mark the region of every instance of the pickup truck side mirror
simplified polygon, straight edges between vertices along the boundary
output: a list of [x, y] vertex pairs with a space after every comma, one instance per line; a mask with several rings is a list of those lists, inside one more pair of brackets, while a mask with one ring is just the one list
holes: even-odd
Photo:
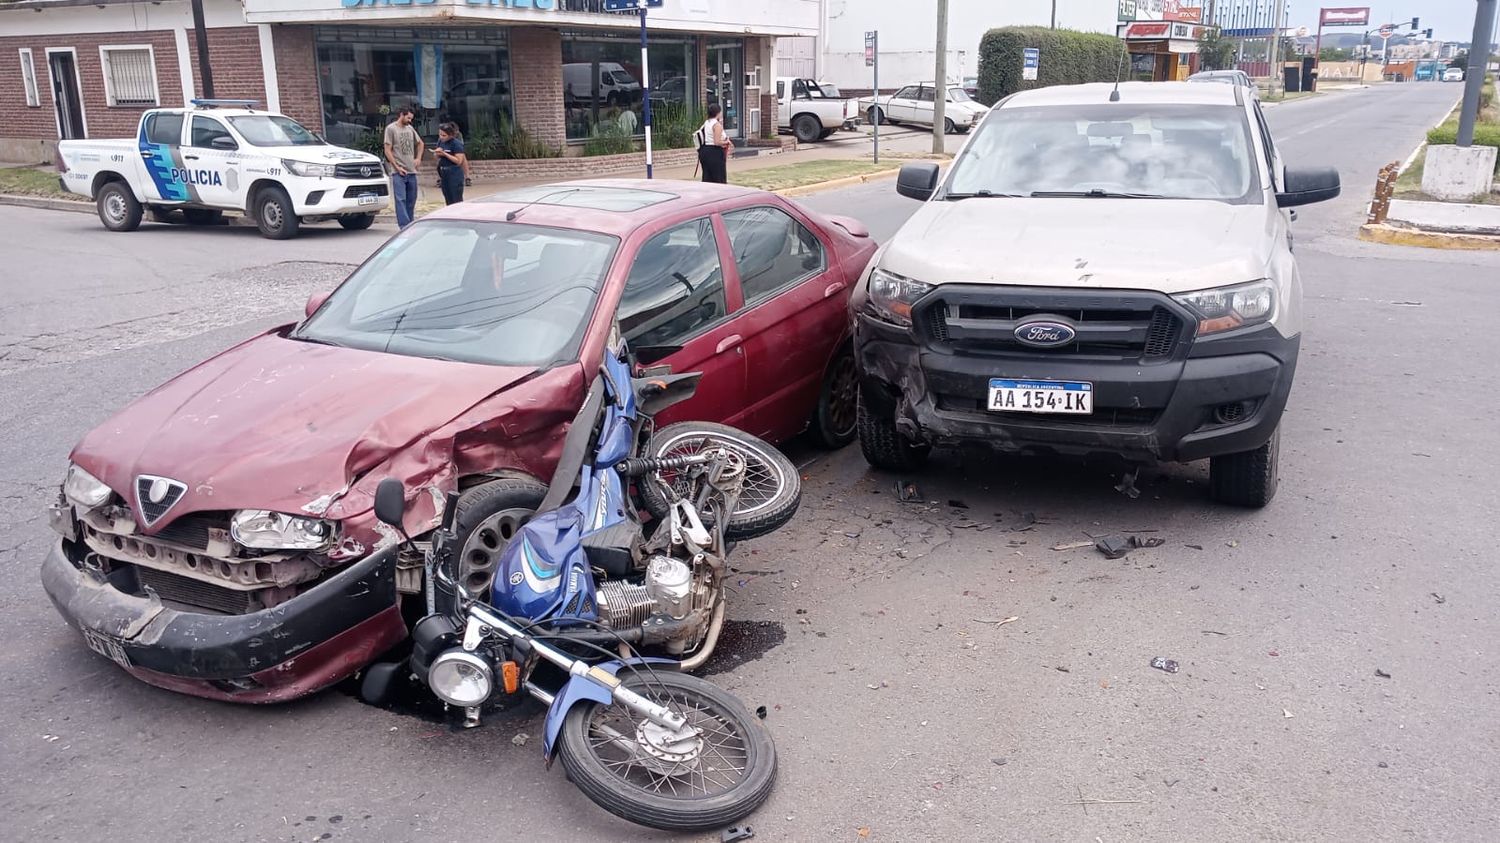
[[405, 494], [402, 482], [394, 478], [387, 477], [378, 483], [375, 494], [374, 511], [378, 520], [382, 523], [401, 529], [404, 520], [405, 506]]
[[899, 195], [922, 201], [929, 200], [937, 188], [940, 173], [938, 165], [931, 162], [914, 162], [903, 165], [899, 170], [896, 188]]
[[238, 149], [238, 145], [231, 137], [220, 135], [213, 138], [211, 142], [211, 148], [219, 150], [232, 151]]
[[1288, 208], [1330, 200], [1340, 195], [1341, 189], [1339, 172], [1334, 168], [1326, 167], [1317, 168], [1287, 168], [1284, 173], [1283, 190], [1276, 194], [1277, 203], [1280, 208]]
[[330, 292], [316, 292], [309, 296], [305, 306], [305, 315], [310, 318], [324, 303], [330, 297]]

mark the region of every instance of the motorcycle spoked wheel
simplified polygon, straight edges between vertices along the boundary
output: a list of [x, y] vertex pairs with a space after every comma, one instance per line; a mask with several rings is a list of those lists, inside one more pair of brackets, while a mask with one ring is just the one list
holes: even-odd
[[621, 673], [624, 686], [685, 716], [699, 731], [698, 743], [676, 753], [651, 740], [662, 735], [660, 727], [625, 706], [582, 702], [570, 709], [560, 731], [559, 754], [569, 777], [589, 799], [612, 814], [641, 825], [664, 830], [689, 831], [722, 828], [750, 814], [768, 798], [775, 780], [777, 763], [774, 745], [766, 729], [737, 698], [707, 681], [687, 674], [663, 672], [642, 675]]
[[[800, 505], [800, 476], [795, 466], [778, 449], [757, 437], [728, 426], [709, 422], [679, 422], [655, 430], [645, 448], [645, 456], [662, 457], [693, 455], [712, 447], [725, 446], [738, 452], [746, 460], [746, 474], [739, 499], [724, 533], [730, 541], [742, 541], [769, 534], [788, 523]], [[642, 503], [656, 518], [665, 518], [669, 514], [671, 498], [662, 486], [671, 486], [679, 496], [688, 494], [687, 484], [676, 472], [653, 472], [646, 476], [640, 486]], [[699, 512], [706, 524], [711, 524], [711, 514]]]

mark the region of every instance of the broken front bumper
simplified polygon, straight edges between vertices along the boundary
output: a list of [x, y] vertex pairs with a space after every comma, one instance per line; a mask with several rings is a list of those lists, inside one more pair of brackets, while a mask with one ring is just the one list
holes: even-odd
[[287, 701], [318, 691], [347, 677], [405, 638], [406, 628], [399, 609], [395, 581], [396, 547], [374, 553], [282, 604], [251, 614], [223, 615], [176, 610], [164, 605], [155, 596], [141, 597], [123, 592], [110, 583], [110, 575], [85, 565], [79, 547], [62, 538], [52, 545], [42, 563], [42, 584], [56, 608], [70, 624], [79, 629], [89, 647], [149, 684], [191, 695], [232, 702], [267, 703]]

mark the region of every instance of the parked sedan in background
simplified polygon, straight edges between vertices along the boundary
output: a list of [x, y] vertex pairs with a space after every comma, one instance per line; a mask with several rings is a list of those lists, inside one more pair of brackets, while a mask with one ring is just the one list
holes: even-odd
[[1456, 67], [1450, 67], [1445, 70], [1442, 77], [1442, 82], [1461, 82], [1465, 80], [1465, 69]]
[[[872, 123], [885, 122], [897, 125], [908, 124], [932, 126], [934, 121], [936, 88], [930, 81], [903, 87], [892, 95], [861, 98], [859, 111]], [[945, 109], [945, 133], [967, 133], [989, 109], [974, 101], [959, 85], [948, 85]]]
[[423, 600], [421, 555], [403, 550], [391, 568], [398, 535], [373, 517], [374, 488], [382, 478], [401, 479], [409, 493], [405, 531], [420, 542], [434, 527], [445, 494], [461, 490], [457, 524], [461, 581], [485, 590], [505, 543], [539, 503], [610, 334], [618, 329], [641, 359], [705, 374], [694, 398], [660, 415], [656, 421], [713, 420], [781, 441], [809, 427], [828, 446], [851, 442], [857, 419], [847, 299], [876, 246], [857, 221], [820, 215], [766, 192], [687, 182], [604, 181], [535, 187], [463, 203], [429, 215], [390, 240], [335, 290], [309, 299], [306, 320], [251, 338], [172, 379], [89, 432], [76, 447], [51, 522], [61, 537], [46, 553], [41, 578], [51, 601], [93, 649], [151, 684], [203, 697], [242, 702], [278, 702], [308, 694], [350, 675], [407, 636], [401, 605]]
[[1259, 100], [1259, 90], [1252, 78], [1246, 72], [1239, 70], [1212, 70], [1199, 72], [1187, 77], [1189, 82], [1226, 84], [1240, 86], [1251, 99]]

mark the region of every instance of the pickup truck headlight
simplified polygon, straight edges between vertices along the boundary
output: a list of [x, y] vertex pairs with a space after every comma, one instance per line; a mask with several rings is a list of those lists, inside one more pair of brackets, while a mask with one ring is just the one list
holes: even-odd
[[231, 518], [231, 534], [234, 540], [246, 548], [277, 550], [316, 550], [327, 546], [333, 538], [334, 528], [331, 522], [263, 510], [240, 510]]
[[63, 485], [64, 494], [68, 500], [83, 510], [91, 510], [105, 503], [112, 494], [112, 489], [76, 464], [70, 464]]
[[868, 286], [868, 306], [872, 314], [884, 321], [904, 327], [910, 327], [912, 323], [911, 314], [912, 305], [932, 289], [933, 285], [910, 279], [878, 268], [872, 271]]
[[1172, 297], [1198, 314], [1197, 336], [1203, 336], [1268, 322], [1274, 314], [1276, 301], [1275, 290], [1270, 281], [1262, 280], [1249, 283], [1180, 294]]
[[283, 159], [282, 163], [286, 169], [297, 176], [310, 177], [335, 177], [335, 164], [309, 163]]

